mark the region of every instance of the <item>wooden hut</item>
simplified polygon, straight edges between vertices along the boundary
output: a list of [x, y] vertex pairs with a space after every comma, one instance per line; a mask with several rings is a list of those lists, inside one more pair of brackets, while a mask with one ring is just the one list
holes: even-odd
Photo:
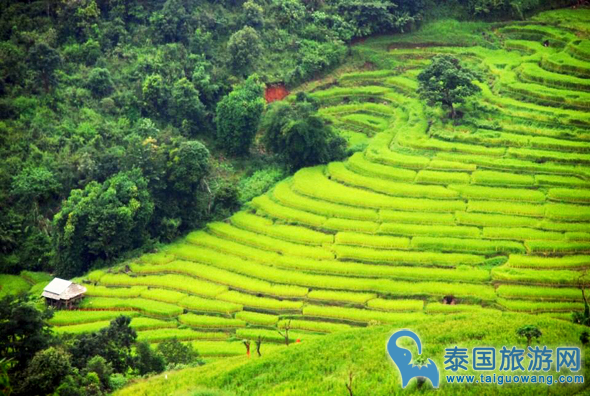
[[86, 288], [80, 285], [73, 283], [70, 281], [58, 278], [54, 278], [44, 289], [42, 295], [45, 299], [46, 303], [51, 306], [57, 308], [63, 308], [70, 309], [78, 303], [84, 296], [84, 294], [87, 290]]

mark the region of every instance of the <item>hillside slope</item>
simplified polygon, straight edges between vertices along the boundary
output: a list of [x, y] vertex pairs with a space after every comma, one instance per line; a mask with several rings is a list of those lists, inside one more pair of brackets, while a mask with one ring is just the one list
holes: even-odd
[[[520, 386], [474, 385], [442, 384], [440, 389], [434, 391], [428, 381], [420, 391], [413, 379], [404, 391], [399, 385], [399, 373], [386, 355], [385, 344], [392, 331], [391, 326], [382, 326], [331, 335], [316, 341], [293, 346], [276, 354], [260, 358], [235, 358], [206, 365], [198, 368], [166, 373], [131, 385], [116, 394], [120, 396], [175, 395], [348, 395], [346, 385], [350, 371], [353, 373], [353, 391], [355, 395], [378, 395], [435, 393], [444, 395], [465, 394], [508, 394], [531, 395], [545, 392], [546, 385], [530, 385]], [[463, 347], [513, 345], [524, 348], [526, 341], [515, 338], [513, 329], [525, 323], [534, 323], [544, 329], [541, 345], [562, 345], [576, 343], [577, 326], [570, 324], [559, 324], [553, 319], [530, 318], [508, 313], [498, 314], [452, 315], [421, 321], [404, 321], [396, 324], [395, 328], [411, 327], [419, 334], [423, 343], [422, 355], [435, 361], [443, 374], [452, 375], [452, 371], [443, 371], [444, 349], [457, 345]], [[583, 394], [588, 391], [586, 386], [553, 384], [550, 394]], [[417, 355], [411, 343], [403, 343], [405, 347], [413, 350], [413, 356]], [[583, 366], [589, 362], [586, 352]], [[468, 371], [479, 376], [478, 372]], [[498, 375], [507, 374], [497, 371]]]
[[[463, 312], [469, 318], [496, 317], [507, 311], [541, 314], [566, 320], [554, 324], [556, 331], [572, 328], [568, 322], [572, 311], [584, 309], [578, 284], [588, 282], [584, 273], [590, 262], [590, 154], [590, 47], [584, 28], [590, 21], [589, 10], [566, 10], [540, 14], [531, 22], [500, 26], [481, 26], [459, 41], [460, 34], [445, 36], [435, 27], [411, 36], [389, 36], [368, 40], [354, 47], [354, 53], [369, 70], [354, 71], [308, 86], [310, 92], [322, 105], [321, 111], [349, 140], [368, 147], [344, 162], [301, 170], [225, 222], [214, 223], [157, 253], [146, 255], [119, 268], [91, 272], [86, 278], [89, 293], [78, 312], [59, 312], [53, 320], [57, 331], [76, 333], [100, 328], [122, 311], [138, 316], [132, 323], [139, 331], [139, 339], [156, 342], [173, 337], [194, 343], [203, 356], [221, 357], [245, 354], [240, 340], [263, 338], [267, 342], [284, 343], [276, 329], [291, 326], [291, 340], [311, 341], [327, 334], [376, 323], [394, 324], [435, 320], [443, 325], [445, 314]], [[468, 112], [463, 126], [429, 124], [425, 105], [416, 97], [416, 76], [436, 53], [450, 53], [479, 66], [487, 73], [480, 106]], [[442, 304], [443, 298], [456, 304]]]

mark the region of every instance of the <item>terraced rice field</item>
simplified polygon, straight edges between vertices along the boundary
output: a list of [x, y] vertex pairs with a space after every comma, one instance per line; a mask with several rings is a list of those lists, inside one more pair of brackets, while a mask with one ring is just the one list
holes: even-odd
[[[344, 73], [324, 84], [316, 83], [312, 94], [322, 105], [321, 111], [352, 144], [368, 145], [346, 161], [302, 170], [280, 183], [266, 195], [253, 199], [246, 208], [226, 221], [213, 223], [155, 254], [147, 254], [119, 269], [92, 272], [87, 276], [88, 294], [79, 311], [59, 313], [52, 321], [60, 332], [88, 331], [105, 325], [120, 312], [131, 314], [140, 339], [156, 343], [172, 336], [193, 343], [204, 356], [230, 356], [246, 352], [239, 340], [262, 338], [271, 344], [284, 342], [277, 330], [291, 325], [291, 340], [306, 340], [353, 327], [379, 323], [394, 323], [402, 318], [420, 320], [450, 312], [511, 311], [544, 314], [567, 319], [567, 313], [584, 308], [579, 283], [590, 283], [584, 272], [590, 265], [590, 58], [588, 40], [580, 38], [566, 13], [559, 18], [544, 13], [527, 23], [497, 28], [492, 34], [503, 43], [501, 48], [441, 46], [415, 49], [395, 49], [395, 36], [368, 40], [354, 50], [398, 67]], [[416, 97], [416, 74], [428, 63], [423, 60], [437, 53], [451, 53], [467, 61], [484, 66], [489, 75], [482, 84], [481, 108], [469, 121], [474, 127], [450, 127], [428, 122], [426, 106]], [[590, 23], [588, 10], [576, 13], [577, 23]], [[442, 304], [444, 297], [455, 298], [455, 305]]]

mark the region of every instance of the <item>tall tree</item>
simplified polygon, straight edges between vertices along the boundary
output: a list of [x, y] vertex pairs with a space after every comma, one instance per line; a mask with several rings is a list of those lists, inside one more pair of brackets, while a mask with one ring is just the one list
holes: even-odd
[[467, 97], [477, 94], [481, 89], [472, 82], [478, 79], [475, 73], [466, 67], [456, 58], [450, 55], [436, 55], [430, 64], [418, 75], [419, 85], [418, 92], [422, 98], [432, 105], [437, 104], [441, 104], [450, 110], [451, 118], [456, 118], [456, 110], [455, 105], [464, 103]]
[[54, 218], [53, 222], [55, 231], [54, 236], [55, 262], [58, 275], [66, 278], [81, 275], [97, 260], [110, 261], [125, 250], [141, 246], [148, 238], [146, 226], [150, 222], [154, 207], [146, 182], [138, 168], [129, 172], [122, 172], [110, 178], [102, 184], [92, 182], [83, 190], [73, 190], [61, 210]]
[[205, 131], [205, 108], [199, 97], [200, 94], [188, 79], [182, 78], [175, 83], [172, 89], [171, 96], [171, 114], [176, 126], [181, 128], [185, 135], [192, 136]]
[[9, 295], [3, 298], [0, 302], [0, 358], [12, 359], [13, 366], [12, 371], [22, 371], [37, 352], [47, 347], [52, 339], [51, 333], [46, 320], [52, 317], [52, 310], [39, 311], [32, 302]]
[[262, 123], [262, 128], [264, 132], [263, 141], [267, 150], [277, 154], [283, 158], [291, 168], [295, 170], [307, 166], [317, 165], [344, 158], [346, 143], [344, 139], [336, 135], [330, 127], [317, 113], [317, 106], [304, 95], [299, 95], [295, 103], [291, 104], [283, 101], [274, 102], [266, 113]]
[[265, 104], [263, 96], [264, 92], [264, 86], [259, 80], [258, 76], [252, 75], [241, 85], [236, 88], [218, 103], [216, 112], [217, 140], [218, 145], [225, 150], [228, 154], [241, 156], [247, 154], [254, 139]]
[[227, 44], [227, 48], [231, 58], [231, 66], [234, 71], [242, 73], [246, 75], [250, 72], [261, 53], [262, 49], [261, 39], [255, 29], [249, 26], [245, 26], [245, 27], [231, 35]]
[[71, 372], [70, 355], [66, 352], [57, 348], [51, 347], [44, 350], [37, 352], [26, 368], [23, 378], [24, 378], [18, 393], [25, 395], [43, 395], [52, 394], [66, 376]]
[[35, 70], [43, 86], [45, 93], [49, 93], [50, 89], [56, 82], [56, 71], [59, 67], [61, 63], [61, 58], [58, 51], [43, 42], [38, 42], [29, 51], [28, 59], [31, 68]]

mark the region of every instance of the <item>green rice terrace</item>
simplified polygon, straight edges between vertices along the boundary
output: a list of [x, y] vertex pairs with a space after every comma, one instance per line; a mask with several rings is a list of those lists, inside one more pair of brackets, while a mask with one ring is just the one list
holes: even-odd
[[[78, 333], [100, 329], [121, 313], [130, 314], [139, 339], [155, 343], [174, 337], [192, 344], [212, 365], [198, 370], [231, 369], [246, 362], [243, 339], [264, 339], [263, 351], [285, 350], [285, 340], [278, 331], [289, 325], [292, 349], [322, 354], [314, 345], [322, 345], [322, 338], [337, 340], [348, 336], [328, 335], [380, 324], [392, 329], [412, 324], [426, 328], [428, 322], [442, 326], [448, 321], [473, 318], [472, 326], [500, 326], [502, 322], [543, 323], [548, 332], [572, 333], [572, 343], [582, 328], [571, 323], [571, 312], [585, 310], [580, 285], [589, 285], [590, 236], [590, 10], [544, 12], [525, 22], [493, 25], [464, 37], [439, 38], [435, 26], [413, 34], [370, 38], [351, 47], [359, 68], [347, 68], [301, 88], [321, 103], [321, 112], [352, 145], [367, 145], [346, 161], [300, 170], [223, 222], [214, 222], [159, 251], [115, 267], [94, 271], [79, 279], [89, 291], [76, 311], [58, 311], [51, 321], [58, 333]], [[416, 94], [418, 74], [435, 54], [448, 53], [485, 71], [478, 108], [465, 114], [465, 122], [457, 126], [428, 121], [431, 110]], [[251, 383], [245, 392], [289, 393], [287, 389], [261, 389]], [[579, 385], [559, 388], [565, 393], [588, 392]], [[387, 384], [373, 384], [378, 395]], [[513, 329], [508, 329], [508, 342], [514, 343]], [[315, 388], [310, 384], [310, 393], [332, 390]], [[501, 43], [501, 49], [492, 49], [489, 42]], [[397, 376], [395, 369], [388, 367], [388, 375]], [[140, 391], [131, 386], [128, 395]]]

